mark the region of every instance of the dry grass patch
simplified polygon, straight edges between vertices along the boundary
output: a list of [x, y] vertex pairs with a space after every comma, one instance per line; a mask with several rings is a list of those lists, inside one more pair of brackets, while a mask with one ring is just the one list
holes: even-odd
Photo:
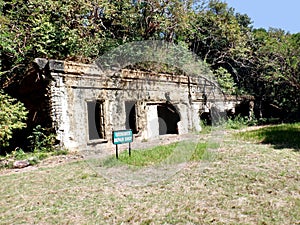
[[129, 186], [103, 178], [98, 174], [84, 161], [80, 161], [49, 168], [43, 168], [32, 171], [1, 176], [0, 224], [300, 224], [300, 170], [299, 165], [300, 159], [299, 152], [285, 148], [277, 151], [269, 145], [260, 145], [250, 142], [238, 141], [231, 136], [226, 136], [216, 154], [213, 161], [208, 162], [200, 161], [190, 161], [182, 171], [163, 182], [145, 186]]

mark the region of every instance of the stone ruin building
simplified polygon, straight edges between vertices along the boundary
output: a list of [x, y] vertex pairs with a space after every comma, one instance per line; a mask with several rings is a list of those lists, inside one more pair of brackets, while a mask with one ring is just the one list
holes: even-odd
[[[67, 61], [39, 59], [35, 59], [35, 69], [31, 73], [36, 75], [26, 77], [22, 82], [19, 95], [27, 97], [22, 100], [30, 110], [29, 120], [36, 124], [41, 124], [47, 127], [51, 127], [56, 133], [60, 145], [70, 150], [93, 150], [105, 147], [112, 147], [112, 130], [132, 129], [134, 136], [134, 140], [145, 140], [168, 134], [178, 135], [201, 130], [200, 121], [201, 114], [206, 113], [213, 107], [217, 107], [218, 102], [224, 102], [224, 98], [216, 86], [200, 76], [175, 75], [125, 69], [113, 74], [107, 74], [94, 64], [86, 64]], [[238, 101], [234, 99], [225, 101], [225, 105], [221, 106], [220, 111], [233, 110]]]

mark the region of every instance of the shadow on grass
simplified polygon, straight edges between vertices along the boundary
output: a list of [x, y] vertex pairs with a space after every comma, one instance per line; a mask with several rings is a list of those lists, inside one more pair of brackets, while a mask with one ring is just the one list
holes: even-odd
[[240, 133], [241, 136], [245, 139], [253, 139], [263, 144], [269, 144], [273, 145], [275, 149], [291, 148], [298, 152], [300, 151], [300, 123], [296, 123], [298, 124], [283, 124], [275, 126], [267, 127], [256, 130]]

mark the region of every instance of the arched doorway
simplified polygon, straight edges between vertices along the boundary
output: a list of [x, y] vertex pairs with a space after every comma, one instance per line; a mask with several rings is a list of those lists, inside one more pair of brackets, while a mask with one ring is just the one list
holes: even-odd
[[180, 116], [177, 109], [170, 103], [168, 101], [167, 103], [159, 104], [157, 106], [157, 110], [159, 126], [159, 135], [170, 134], [178, 134], [178, 123], [180, 120]]

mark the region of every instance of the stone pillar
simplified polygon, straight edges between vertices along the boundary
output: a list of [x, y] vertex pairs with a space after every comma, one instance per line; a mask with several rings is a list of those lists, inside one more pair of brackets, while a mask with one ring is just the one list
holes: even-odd
[[159, 136], [159, 125], [157, 109], [157, 105], [148, 105], [146, 106], [147, 108], [146, 112], [147, 116], [147, 138], [150, 138]]

